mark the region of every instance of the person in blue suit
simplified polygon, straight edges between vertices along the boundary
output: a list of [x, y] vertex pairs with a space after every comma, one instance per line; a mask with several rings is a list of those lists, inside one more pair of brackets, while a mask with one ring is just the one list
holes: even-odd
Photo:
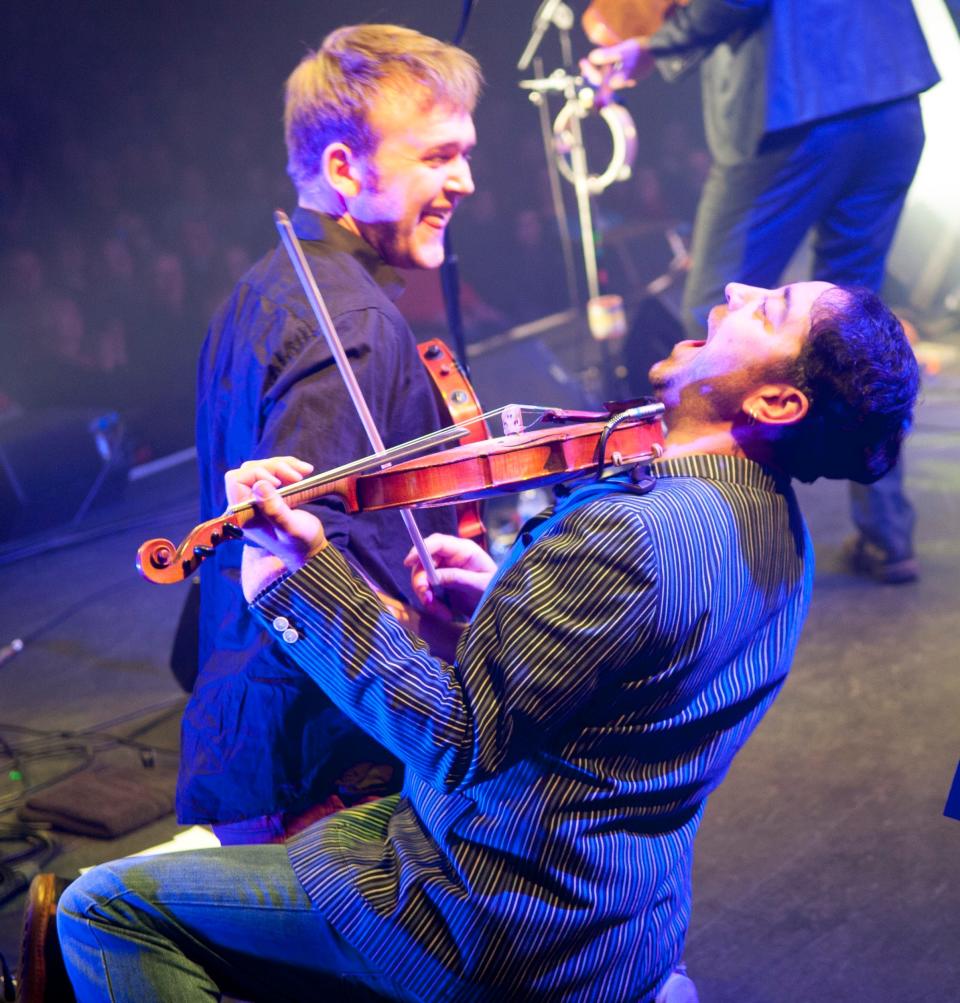
[[[939, 79], [910, 0], [693, 0], [673, 8], [657, 33], [596, 50], [580, 65], [606, 92], [631, 83], [656, 67], [665, 79], [674, 80], [695, 67], [700, 68], [706, 137], [713, 161], [697, 210], [684, 301], [685, 323], [692, 336], [701, 329], [728, 278], [758, 286], [777, 284], [792, 256], [809, 232], [813, 237], [813, 279], [880, 290], [885, 261], [925, 141], [918, 96]], [[851, 514], [858, 533], [844, 548], [853, 567], [885, 583], [909, 582], [919, 575], [913, 547], [914, 511], [904, 492], [900, 465], [873, 486], [851, 485]]]

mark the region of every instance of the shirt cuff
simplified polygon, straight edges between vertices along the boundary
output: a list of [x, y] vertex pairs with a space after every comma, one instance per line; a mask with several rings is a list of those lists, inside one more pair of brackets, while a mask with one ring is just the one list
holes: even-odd
[[298, 570], [285, 573], [262, 589], [250, 604], [250, 608], [268, 624], [272, 624], [283, 634], [287, 627], [277, 627], [277, 621], [288, 620], [291, 624], [297, 615], [314, 609], [322, 616], [332, 606], [342, 606], [347, 599], [350, 604], [371, 602], [379, 610], [379, 602], [366, 584], [359, 579], [336, 547], [328, 545], [323, 547]]

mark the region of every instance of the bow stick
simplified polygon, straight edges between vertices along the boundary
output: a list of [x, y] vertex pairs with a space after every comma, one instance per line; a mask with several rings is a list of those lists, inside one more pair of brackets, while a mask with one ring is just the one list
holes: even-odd
[[[282, 241], [331, 353], [374, 451], [380, 453], [385, 452], [385, 447], [358, 382], [354, 374], [312, 272], [308, 265], [301, 246], [287, 214], [281, 210], [275, 210], [274, 219]], [[428, 581], [435, 594], [441, 593], [443, 589], [436, 568], [428, 551], [421, 533], [409, 509], [401, 509], [400, 514], [426, 573]]]

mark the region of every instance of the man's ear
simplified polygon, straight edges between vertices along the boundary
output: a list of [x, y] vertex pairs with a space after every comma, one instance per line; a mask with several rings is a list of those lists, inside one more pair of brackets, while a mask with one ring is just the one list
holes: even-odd
[[362, 172], [358, 159], [345, 143], [330, 143], [323, 151], [322, 160], [322, 176], [328, 185], [345, 200], [353, 200], [363, 189]]
[[777, 425], [793, 424], [803, 419], [809, 410], [809, 400], [803, 392], [791, 384], [766, 384], [756, 389], [743, 400], [742, 409], [752, 420], [758, 423]]

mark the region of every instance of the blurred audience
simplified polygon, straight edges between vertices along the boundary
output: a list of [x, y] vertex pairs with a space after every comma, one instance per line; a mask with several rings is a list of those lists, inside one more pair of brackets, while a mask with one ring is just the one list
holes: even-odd
[[[257, 37], [247, 74], [236, 74], [219, 55], [253, 44], [243, 29], [210, 14], [207, 32], [180, 32], [158, 47], [146, 19], [131, 18], [124, 47], [106, 40], [97, 18], [46, 23], [44, 74], [30, 72], [37, 52], [26, 45], [13, 47], [0, 71], [0, 331], [0, 417], [18, 410], [68, 406], [120, 411], [126, 424], [133, 460], [146, 460], [192, 444], [195, 359], [211, 314], [254, 259], [276, 240], [266, 204], [292, 208], [293, 196], [274, 134], [281, 101], [268, 38]], [[475, 340], [568, 307], [565, 274], [536, 114], [519, 91], [488, 96], [490, 127], [475, 154], [478, 194], [466, 203], [453, 232], [463, 284], [462, 303], [468, 337]], [[697, 140], [678, 125], [653, 131], [632, 183], [612, 186], [595, 213], [603, 275], [613, 258], [604, 236], [624, 218], [657, 220], [691, 212], [706, 162]], [[444, 336], [444, 316], [438, 281], [424, 282], [418, 273], [400, 304], [418, 337]], [[34, 38], [41, 15], [24, 6], [15, 12], [12, 30]], [[495, 132], [516, 138], [516, 157], [505, 158]], [[665, 254], [658, 227], [653, 255]], [[287, 66], [290, 53], [278, 51], [276, 65]], [[662, 270], [655, 260], [648, 278]], [[239, 111], [224, 117], [224, 104]]]

